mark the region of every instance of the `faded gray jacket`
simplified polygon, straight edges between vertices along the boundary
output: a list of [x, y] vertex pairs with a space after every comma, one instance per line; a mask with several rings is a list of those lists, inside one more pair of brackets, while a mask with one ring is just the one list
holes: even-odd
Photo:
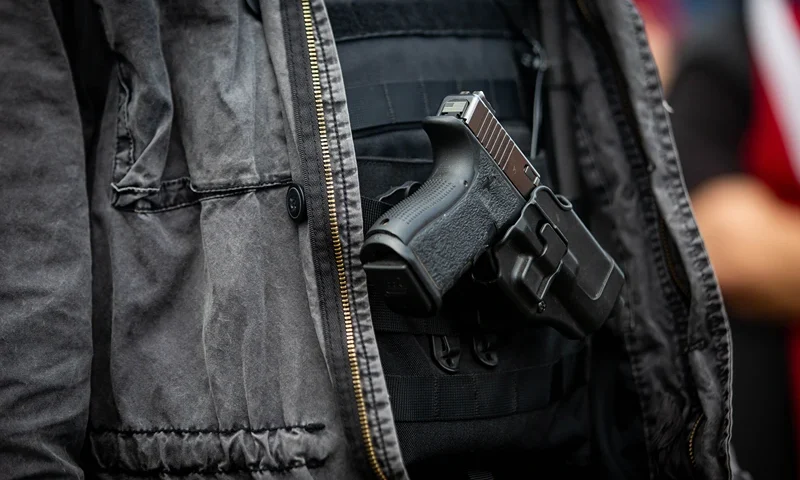
[[[3, 478], [81, 478], [173, 477], [382, 479], [406, 477], [371, 322], [365, 277], [357, 256], [364, 237], [356, 162], [337, 53], [323, 0], [261, 0], [262, 19], [241, 1], [99, 0], [103, 32], [96, 38], [71, 3], [32, 1], [0, 4], [0, 470]], [[720, 294], [685, 191], [656, 70], [639, 16], [628, 0], [598, 2], [595, 14], [582, 1], [570, 3], [567, 61], [574, 76], [576, 115], [574, 138], [595, 224], [607, 225], [598, 235], [625, 271], [627, 306], [606, 325], [623, 342], [638, 397], [651, 478], [730, 478], [731, 345]], [[298, 224], [288, 216], [284, 198], [290, 181], [304, 186], [308, 220]], [[110, 74], [92, 69], [95, 41], [105, 42], [110, 50]]]

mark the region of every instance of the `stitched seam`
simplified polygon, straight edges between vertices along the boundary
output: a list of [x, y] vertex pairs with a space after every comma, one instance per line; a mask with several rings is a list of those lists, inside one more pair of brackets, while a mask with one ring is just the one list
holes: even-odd
[[[112, 157], [112, 170], [111, 174], [112, 178], [112, 183], [116, 179], [119, 168], [118, 151], [119, 153], [119, 120], [119, 110], [121, 110], [122, 100], [120, 95], [118, 92], [117, 109], [117, 119], [115, 123], [114, 138], [114, 149]], [[117, 74], [118, 83], [119, 81], [119, 74]]]
[[706, 339], [700, 339], [695, 341], [688, 345], [686, 354], [687, 353], [697, 350], [703, 350], [708, 347], [708, 343]]
[[440, 388], [440, 376], [434, 377], [433, 389], [433, 393], [434, 413], [435, 418], [439, 418], [441, 415], [441, 411], [440, 394], [439, 396]]
[[387, 85], [382, 83], [382, 88], [384, 95], [385, 100], [386, 100], [390, 118], [392, 124], [396, 123], [396, 118], [392, 104], [389, 94]]
[[[690, 327], [689, 318], [692, 312], [682, 301], [678, 289], [666, 264], [667, 284], [672, 287], [666, 291], [666, 298], [671, 309], [680, 313], [676, 319], [677, 328], [675, 333], [680, 351], [689, 352], [690, 336]], [[639, 58], [644, 66], [644, 72], [648, 79], [645, 83], [644, 93], [646, 98], [651, 99], [659, 97], [657, 76], [658, 72], [656, 67], [652, 60], [647, 58], [645, 50], [649, 48], [643, 28], [634, 10], [628, 9], [632, 27], [636, 37]], [[695, 383], [691, 373], [691, 368], [687, 356], [683, 366], [682, 378], [679, 379], [684, 385], [688, 382]], [[664, 135], [662, 123], [663, 119], [657, 116], [657, 112], [651, 117], [658, 134]], [[658, 148], [657, 154], [664, 158], [666, 167], [669, 160], [666, 149], [662, 143], [655, 143]], [[674, 191], [668, 191], [670, 200], [677, 205], [679, 201]], [[659, 210], [657, 200], [654, 195], [652, 201], [654, 209]], [[663, 252], [664, 262], [669, 261], [666, 257], [667, 252]], [[662, 215], [663, 226], [667, 228], [666, 221]], [[671, 172], [666, 168], [666, 176], [668, 177]], [[685, 267], [679, 256], [681, 267]], [[659, 111], [658, 107], [651, 110]]]
[[293, 425], [258, 428], [243, 427], [227, 429], [203, 428], [174, 428], [170, 427], [146, 429], [124, 429], [101, 427], [94, 427], [90, 429], [92, 433], [126, 435], [142, 435], [163, 433], [168, 434], [231, 434], [241, 432], [251, 433], [256, 434], [284, 430], [289, 431], [302, 429], [312, 434], [325, 429], [326, 425], [319, 423]]
[[[115, 128], [113, 160], [112, 181], [115, 180], [118, 174], [119, 166], [119, 161], [118, 157], [120, 137], [119, 126], [120, 119], [119, 116], [123, 106], [123, 94], [118, 92], [117, 109], [117, 119], [115, 123]], [[121, 82], [119, 71], [120, 66], [117, 64], [117, 81], [119, 85]], [[121, 84], [120, 88], [122, 89]]]
[[[718, 364], [716, 370], [720, 378], [720, 388], [724, 403], [724, 410], [720, 416], [720, 422], [723, 427], [724, 435], [728, 441], [731, 435], [728, 418], [730, 411], [730, 401], [729, 388], [730, 382], [728, 365], [730, 364], [730, 335], [720, 335], [722, 332], [713, 327], [706, 325], [704, 326], [710, 330], [706, 333], [710, 336], [716, 334], [725, 338], [728, 349], [714, 342]], [[636, 34], [640, 56], [648, 69], [647, 73], [653, 81], [646, 84], [646, 90], [652, 99], [660, 96], [658, 91], [657, 70], [652, 59], [644, 53], [647, 46], [647, 39], [643, 23], [633, 5], [628, 5], [628, 14], [632, 18], [631, 22]], [[718, 294], [711, 292], [716, 289], [706, 288], [704, 299], [707, 303], [716, 305]], [[700, 339], [692, 345], [688, 345], [691, 337], [689, 329], [688, 313], [687, 316], [685, 332], [687, 336], [687, 350], [692, 351], [691, 347], [698, 344]], [[683, 202], [677, 201], [677, 193], [673, 191], [670, 195], [673, 202], [677, 203], [681, 212], [685, 213]], [[660, 123], [667, 122], [661, 108], [654, 108], [656, 116]], [[724, 463], [723, 470], [728, 476], [731, 472], [729, 463]], [[708, 314], [704, 321], [708, 321], [718, 313]], [[699, 392], [694, 392], [695, 400], [700, 404]], [[703, 263], [710, 263], [707, 257], [699, 256]], [[686, 369], [691, 373], [691, 368], [687, 357]], [[675, 166], [671, 170], [667, 170], [667, 174], [674, 174]], [[693, 383], [697, 383], [691, 374], [689, 378]], [[726, 457], [730, 454], [727, 449], [723, 449]], [[726, 363], [721, 361], [723, 356], [728, 358]], [[669, 159], [678, 162], [672, 155]], [[688, 226], [684, 225], [684, 229], [688, 233]], [[670, 150], [674, 150], [674, 145], [670, 145]], [[719, 330], [724, 330], [724, 324]], [[665, 139], [663, 143], [669, 143]], [[690, 233], [695, 233], [695, 229]]]
[[[609, 182], [602, 170], [597, 166], [596, 155], [592, 146], [592, 141], [587, 136], [586, 132], [592, 134], [593, 130], [587, 123], [583, 113], [578, 109], [576, 109], [576, 118], [580, 128], [575, 132], [583, 140], [589, 165], [594, 173], [599, 179], [599, 188], [606, 207], [612, 207], [612, 200], [613, 196], [607, 186]], [[617, 257], [622, 258], [626, 249], [622, 243], [620, 233], [616, 224], [612, 222], [611, 227], [614, 237], [614, 241], [617, 252]], [[626, 298], [630, 298], [630, 286], [627, 277], [623, 283], [623, 288], [626, 294]], [[633, 330], [633, 326], [631, 324], [628, 329]], [[580, 142], [578, 145], [580, 149]]]
[[124, 91], [124, 96], [125, 100], [123, 112], [125, 129], [128, 140], [130, 144], [129, 149], [129, 162], [128, 169], [134, 164], [135, 158], [134, 148], [135, 148], [133, 137], [130, 127], [130, 119], [128, 106], [130, 102], [130, 90], [122, 77], [121, 70], [118, 66], [117, 72], [119, 81]]
[[[386, 468], [390, 477], [394, 476], [387, 450], [386, 449], [384, 436], [377, 410], [374, 413], [376, 424], [378, 427], [378, 436]], [[340, 159], [340, 175], [344, 178], [343, 163], [341, 160], [343, 156], [336, 112], [336, 107], [332, 108], [333, 126], [333, 132], [336, 136], [337, 151]], [[332, 87], [327, 60], [326, 50], [323, 42], [319, 42], [321, 55], [323, 60], [323, 67], [328, 87], [328, 94], [331, 105], [333, 105], [332, 92]], [[374, 405], [377, 405], [372, 378], [372, 374], [370, 366], [370, 361], [365, 354], [367, 374], [370, 390], [370, 396]], [[356, 326], [363, 349], [364, 348], [363, 335], [359, 319], [358, 310], [353, 302], [353, 314]], [[343, 187], [345, 218], [345, 227], [349, 227], [350, 221], [347, 192], [346, 186]], [[350, 260], [351, 253], [350, 248], [351, 242], [348, 242], [348, 255], [347, 260], [350, 267], [350, 271], [352, 271], [352, 263]], [[315, 21], [315, 29], [317, 29], [317, 35], [321, 38], [318, 25]], [[386, 93], [388, 102], [388, 93], [384, 85], [384, 92]], [[353, 294], [351, 286], [351, 295]]]
[[[667, 265], [668, 259], [666, 258], [667, 252], [660, 252], [659, 256], [663, 257], [666, 279], [665, 284], [666, 288], [665, 295], [671, 309], [678, 313], [683, 313], [677, 317], [679, 324], [684, 326], [678, 330], [678, 340], [683, 343], [683, 349], [689, 343], [688, 336], [689, 325], [687, 308], [684, 303]], [[649, 49], [643, 27], [639, 22], [637, 13], [628, 6], [628, 12], [636, 38], [639, 56], [644, 66], [645, 73], [649, 78], [645, 86], [645, 93], [651, 97], [660, 96], [657, 91], [658, 87], [657, 77], [659, 72], [652, 60], [648, 60], [643, 49]], [[659, 208], [655, 195], [649, 195], [651, 199], [652, 207], [658, 214]], [[654, 115], [653, 120], [658, 128], [663, 128], [659, 124], [663, 120]], [[674, 203], [678, 203], [674, 192], [669, 192], [670, 198]], [[646, 157], [647, 151], [641, 153]], [[648, 174], [648, 182], [652, 181]], [[682, 261], [680, 267], [685, 268]], [[666, 221], [662, 216], [662, 219], [666, 225]], [[682, 317], [687, 319], [683, 322]], [[660, 149], [664, 145], [659, 145]]]
[[237, 196], [238, 192], [232, 192], [228, 193], [202, 197], [173, 205], [151, 208], [136, 208], [128, 210], [123, 209], [123, 211], [127, 211], [144, 214], [151, 213], [160, 213], [177, 209], [201, 203], [205, 201], [233, 196]]
[[135, 208], [129, 211], [142, 214], [151, 213], [160, 213], [173, 210], [200, 203], [205, 200], [217, 199], [235, 195], [234, 192], [222, 195], [217, 195], [194, 199], [194, 200], [183, 202], [173, 205], [161, 207], [149, 208]]
[[[653, 114], [658, 123], [659, 132], [662, 137], [661, 145], [668, 161], [665, 165], [666, 170], [675, 189], [669, 192], [672, 201], [677, 205], [680, 212], [685, 216], [690, 217], [691, 213], [688, 199], [685, 195], [681, 196], [677, 191], [682, 188], [681, 180], [677, 171], [678, 161], [674, 154], [674, 145], [672, 141], [667, 117], [662, 108], [653, 108]], [[634, 18], [632, 22], [637, 35], [640, 57], [647, 68], [647, 72], [653, 80], [657, 78], [658, 72], [652, 58], [642, 50], [648, 46], [642, 41], [645, 35], [644, 28], [635, 12], [629, 9], [629, 14]], [[654, 80], [647, 83], [647, 92], [655, 104], [660, 96], [659, 83]], [[703, 343], [702, 339], [696, 339], [689, 330], [688, 320], [686, 327], [687, 341], [687, 351], [691, 351]], [[707, 303], [717, 305], [721, 302], [714, 288], [704, 288], [704, 295]], [[686, 222], [681, 222], [683, 233], [695, 237], [699, 234], [697, 227], [693, 227]], [[697, 255], [693, 260], [702, 262], [704, 267], [710, 263], [707, 255]]]
[[239, 194], [258, 190], [265, 187], [290, 184], [291, 180], [286, 180], [280, 182], [244, 187], [240, 189], [231, 190], [215, 195], [207, 195], [184, 202], [179, 203], [174, 205], [162, 206], [151, 208], [135, 208], [131, 209], [123, 208], [118, 209], [124, 212], [147, 213], [159, 213], [177, 209], [196, 204], [201, 203], [207, 200], [217, 199], [231, 196], [235, 196]]
[[[336, 109], [333, 105], [334, 101], [332, 97], [332, 87], [325, 49], [320, 41], [320, 47], [321, 57], [323, 61], [322, 66], [328, 87], [328, 96], [332, 114], [333, 124], [331, 130], [333, 134], [332, 139], [335, 139], [336, 147], [340, 160], [340, 167], [339, 171], [342, 178], [344, 178], [343, 165], [341, 161], [343, 154], [339, 137], [338, 122]], [[342, 189], [343, 195], [343, 204], [345, 212], [344, 224], [345, 228], [349, 226], [349, 213], [347, 189], [344, 184]], [[348, 255], [343, 258], [351, 271], [352, 267], [351, 255]], [[321, 38], [322, 36], [319, 30], [319, 27], [315, 21], [315, 28], [317, 36]], [[350, 253], [350, 242], [348, 241], [347, 253]], [[352, 315], [356, 315], [354, 307]], [[340, 233], [345, 230], [340, 228]]]
[[422, 93], [425, 110], [426, 112], [430, 112], [431, 110], [428, 94], [424, 79], [420, 76], [419, 81]]
[[[308, 212], [308, 232], [314, 275], [319, 291], [326, 289], [321, 271], [321, 265], [330, 262], [331, 258], [330, 245], [324, 245], [324, 250], [319, 252], [314, 251], [315, 244], [327, 244], [326, 234], [320, 242], [320, 234], [314, 226], [315, 220], [320, 212], [314, 212], [314, 199], [309, 195], [307, 204]], [[300, 109], [295, 108], [293, 114], [296, 127], [296, 144], [302, 177], [302, 183], [308, 187], [310, 193], [315, 185], [310, 181], [312, 168], [311, 161], [318, 161], [320, 157], [308, 158], [306, 150], [303, 146], [306, 139], [305, 133], [300, 126], [302, 116]], [[340, 330], [333, 332], [333, 322], [329, 315], [328, 298], [324, 295], [318, 295], [319, 309], [322, 322], [323, 334], [325, 345], [331, 353], [331, 363], [346, 364], [346, 358], [343, 362], [333, 352], [334, 348], [342, 346], [332, 344], [331, 336], [340, 334]], [[287, 52], [298, 50], [303, 58], [307, 58], [310, 53], [302, 40], [298, 42], [290, 29], [286, 29], [284, 36]], [[302, 67], [298, 67], [298, 63], [304, 67], [303, 61], [297, 62], [290, 56], [288, 60], [289, 76], [292, 85], [299, 85], [303, 82], [308, 82], [309, 90], [312, 85], [305, 76], [298, 72]], [[301, 9], [299, 4], [288, 3], [290, 7], [294, 5], [294, 11], [290, 8], [281, 8], [281, 19], [285, 25], [291, 24], [292, 14], [299, 15]], [[298, 89], [292, 89], [291, 99], [295, 106], [300, 105], [300, 93]], [[344, 387], [335, 386], [336, 395], [341, 398]], [[287, 126], [287, 137], [291, 139], [291, 129]], [[312, 129], [310, 141], [320, 136], [314, 134]], [[324, 203], [324, 192], [320, 196]], [[310, 74], [310, 69], [302, 72]], [[339, 318], [338, 313], [334, 313], [335, 318]], [[350, 429], [345, 423], [344, 429]], [[318, 150], [315, 144], [314, 151]]]
[[[649, 416], [645, 414], [646, 408], [646, 402], [642, 393], [644, 389], [640, 379], [642, 375], [641, 363], [636, 356], [631, 353], [630, 346], [630, 338], [634, 329], [633, 323], [635, 316], [632, 308], [626, 301], [623, 305], [623, 312], [620, 312], [622, 324], [628, 326], [623, 331], [624, 343], [627, 356], [630, 360], [634, 383], [638, 392], [639, 406], [643, 421], [642, 426], [643, 432], [646, 438], [652, 438], [653, 433]], [[585, 121], [582, 112], [578, 109], [577, 116], [578, 124], [585, 132], [578, 130], [578, 135], [583, 138], [591, 167], [600, 180], [599, 184], [603, 199], [607, 206], [611, 207], [613, 196], [607, 187], [608, 183], [602, 170], [598, 168], [591, 142], [586, 136], [586, 132], [593, 131]], [[614, 233], [615, 243], [618, 250], [617, 254], [621, 255], [625, 250], [616, 224], [612, 223], [611, 227]], [[626, 298], [630, 298], [630, 288], [626, 277], [622, 287]], [[625, 311], [629, 317], [626, 323], [622, 317]]]
[[133, 469], [122, 467], [96, 468], [99, 473], [123, 474], [132, 476], [143, 477], [158, 475], [166, 475], [176, 477], [180, 477], [194, 475], [220, 475], [234, 473], [246, 473], [269, 472], [279, 473], [286, 472], [299, 468], [315, 469], [324, 466], [325, 460], [308, 459], [306, 462], [294, 462], [287, 466], [275, 467], [270, 466], [258, 467], [237, 467], [225, 469], [219, 468], [198, 467], [173, 469], [164, 467], [160, 468], [143, 470]]
[[191, 184], [191, 179], [188, 177], [182, 177], [180, 178], [161, 182], [161, 188], [155, 187], [143, 187], [129, 186], [121, 187], [115, 184], [111, 184], [115, 191], [122, 193], [130, 191], [139, 192], [158, 192], [166, 187], [178, 184], [187, 184], [191, 191], [197, 193], [212, 193], [233, 191], [267, 187], [287, 184], [291, 182], [291, 177], [289, 177], [273, 181], [264, 182], [253, 184], [248, 184], [227, 186], [211, 188], [198, 188]]
[[[113, 170], [112, 175], [115, 179], [119, 175], [120, 180], [128, 172], [134, 162], [134, 144], [132, 135], [129, 124], [128, 104], [130, 101], [130, 91], [125, 82], [122, 75], [122, 66], [118, 61], [116, 73], [117, 80], [120, 91], [118, 94], [118, 109], [115, 133], [115, 145], [113, 157]], [[119, 163], [119, 145], [121, 136], [125, 137], [129, 143], [128, 164], [124, 168], [120, 168]], [[123, 124], [125, 132], [121, 135], [119, 130], [120, 126], [120, 122]], [[122, 173], [120, 176], [118, 170]]]
[[[611, 208], [613, 195], [608, 188], [609, 182], [602, 170], [597, 166], [596, 155], [592, 146], [591, 140], [587, 137], [586, 132], [593, 133], [593, 129], [587, 124], [582, 112], [578, 110], [576, 116], [579, 126], [583, 131], [579, 129], [576, 133], [584, 141], [588, 162], [592, 170], [599, 179], [599, 188], [606, 206]], [[622, 258], [626, 249], [622, 243], [620, 233], [616, 224], [612, 222], [611, 227], [614, 237], [614, 241], [618, 257]], [[631, 298], [629, 283], [626, 278], [622, 287], [626, 298]], [[630, 308], [626, 308], [630, 317], [630, 321], [626, 330], [632, 331], [634, 328], [633, 322], [634, 316]]]
[[[667, 176], [672, 176], [671, 182], [673, 187], [679, 187], [669, 165], [670, 161], [676, 161], [672, 150], [665, 139], [669, 134], [665, 118], [660, 115], [661, 111], [657, 107], [652, 109], [655, 128], [662, 138], [658, 146], [661, 151]], [[691, 281], [687, 274], [688, 292], [688, 301], [684, 303], [680, 288], [677, 279], [671, 281], [673, 300], [678, 308], [683, 307], [684, 314], [686, 319], [682, 334], [686, 336], [683, 340], [685, 345], [691, 342], [689, 319], [691, 310], [690, 306], [691, 300]], [[647, 44], [642, 45], [641, 38], [637, 38], [641, 57], [643, 62], [647, 67], [644, 72], [652, 79], [657, 77], [658, 71], [652, 60], [647, 60], [642, 50]], [[658, 90], [658, 81], [649, 81], [646, 90], [652, 98], [662, 97]], [[671, 201], [681, 210], [682, 202], [677, 193], [677, 189], [673, 188], [668, 191]], [[675, 268], [686, 271], [686, 266], [679, 252], [674, 260]], [[665, 219], [663, 219], [665, 230], [669, 228]], [[643, 30], [637, 32], [637, 37], [644, 34]], [[676, 239], [668, 239], [674, 243]], [[684, 229], [688, 227], [683, 223]], [[671, 278], [672, 273], [667, 272]], [[654, 203], [658, 203], [654, 197]], [[668, 255], [669, 251], [663, 254]], [[637, 25], [633, 26], [638, 29]]]
[[210, 193], [225, 192], [258, 188], [262, 188], [272, 186], [283, 185], [291, 183], [291, 176], [277, 180], [264, 182], [255, 184], [222, 186], [210, 188], [197, 188], [190, 183], [189, 188], [196, 193]]
[[[643, 363], [637, 355], [633, 355], [631, 351], [631, 342], [636, 342], [636, 338], [632, 338], [634, 324], [630, 323], [632, 327], [624, 332], [626, 349], [631, 362], [631, 366], [635, 384], [638, 392], [643, 421], [642, 425], [646, 439], [650, 439], [648, 443], [648, 463], [651, 471], [658, 471], [657, 463], [658, 451], [651, 446], [657, 436], [655, 432], [658, 427], [654, 425], [657, 416], [647, 414], [647, 407], [652, 402], [653, 396], [651, 390], [647, 385], [642, 383]], [[647, 186], [642, 185], [643, 181], [649, 183], [649, 177], [635, 179], [632, 184], [644, 207], [643, 215], [646, 221], [651, 221], [655, 218], [653, 214], [658, 211], [651, 191], [647, 192]], [[610, 93], [606, 90], [608, 97], [615, 100], [615, 105], [609, 105], [614, 120], [619, 130], [623, 133], [629, 128], [624, 123], [620, 124], [620, 100], [616, 97], [620, 94], [615, 92]], [[606, 82], [608, 65], [600, 60], [595, 52], [595, 59], [600, 71], [600, 82]], [[657, 271], [660, 283], [665, 289], [662, 278], [663, 274], [670, 275], [666, 272], [662, 272], [663, 267], [659, 265]], [[649, 232], [646, 238], [650, 244], [658, 246], [658, 238], [653, 239], [653, 234]], [[668, 307], [673, 311], [673, 306], [670, 300], [669, 289], [667, 288], [665, 296]], [[627, 157], [630, 148], [623, 139], [621, 145]], [[634, 320], [635, 316], [631, 310], [631, 322]], [[631, 164], [634, 169], [643, 167]]]
[[112, 187], [115, 191], [119, 193], [123, 193], [131, 191], [135, 192], [154, 193], [159, 191], [161, 189], [154, 187], [138, 187], [132, 186], [124, 187], [120, 187], [116, 184], [112, 183]]
[[[673, 283], [666, 263], [666, 259], [662, 248], [657, 225], [659, 214], [658, 206], [650, 184], [650, 176], [637, 174], [638, 169], [647, 169], [646, 152], [639, 152], [638, 147], [632, 139], [634, 134], [633, 127], [628, 124], [622, 109], [622, 98], [623, 92], [617, 92], [614, 88], [606, 91], [613, 101], [613, 105], [609, 103], [610, 112], [621, 134], [620, 145], [627, 157], [640, 160], [640, 162], [631, 164], [633, 178], [631, 184], [638, 198], [642, 214], [646, 224], [656, 224], [654, 228], [645, 228], [644, 233], [650, 250], [656, 265], [656, 273], [670, 314], [677, 313], [676, 318], [679, 322], [681, 314], [685, 309]], [[595, 59], [600, 69], [600, 81], [612, 85], [614, 80], [608, 80], [610, 67], [607, 63], [607, 58]]]
[[417, 164], [433, 164], [432, 160], [425, 158], [411, 158], [397, 157], [375, 156], [361, 156], [358, 160], [365, 161], [383, 162], [390, 163]]
[[480, 409], [479, 390], [477, 387], [477, 379], [473, 376], [468, 376], [471, 386], [474, 393], [473, 398], [474, 403], [473, 406], [473, 416], [478, 417], [480, 413]]

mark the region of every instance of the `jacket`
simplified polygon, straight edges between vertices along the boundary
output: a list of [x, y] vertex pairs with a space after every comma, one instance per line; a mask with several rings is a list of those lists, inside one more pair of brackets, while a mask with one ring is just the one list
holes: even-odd
[[[0, 94], [0, 205], [0, 464], [5, 478], [105, 478], [162, 477], [398, 479], [407, 477], [372, 324], [366, 279], [358, 255], [365, 233], [347, 101], [326, 6], [322, 0], [239, 2], [97, 1], [101, 31], [93, 28], [82, 13], [83, 5], [38, 1], [0, 5], [0, 55], [4, 64]], [[692, 215], [672, 138], [669, 117], [640, 17], [629, 1], [598, 2], [566, 1], [566, 55], [551, 62], [570, 71], [574, 109], [572, 136], [596, 235], [625, 271], [625, 306], [605, 323], [603, 345], [593, 350], [591, 362], [602, 385], [586, 400], [593, 410], [591, 429], [598, 446], [587, 471], [624, 472], [628, 461], [644, 461], [651, 478], [730, 479], [731, 350], [728, 326], [715, 277]], [[292, 184], [303, 190], [305, 218], [297, 222], [287, 213], [286, 194]], [[628, 426], [638, 425], [634, 443], [624, 441]], [[614, 403], [619, 391], [631, 396], [632, 403]]]

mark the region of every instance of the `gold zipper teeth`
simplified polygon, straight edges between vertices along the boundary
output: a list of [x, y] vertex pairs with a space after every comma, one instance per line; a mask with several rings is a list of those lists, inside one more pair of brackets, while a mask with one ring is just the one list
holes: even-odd
[[696, 468], [696, 464], [694, 448], [694, 441], [701, 421], [703, 417], [701, 413], [698, 417], [694, 424], [690, 433], [689, 440], [689, 455], [692, 466]]
[[590, 24], [594, 24], [592, 16], [589, 11], [588, 8], [584, 2], [584, 0], [576, 0], [576, 3], [582, 15]]
[[352, 317], [341, 241], [336, 210], [336, 203], [328, 139], [324, 112], [316, 42], [310, 0], [302, 0], [301, 5], [311, 70], [312, 86], [319, 132], [329, 217], [337, 273], [344, 320], [346, 345], [348, 361], [351, 372], [359, 422], [370, 466], [380, 480], [387, 480], [379, 464], [370, 431], [357, 357], [354, 329]]

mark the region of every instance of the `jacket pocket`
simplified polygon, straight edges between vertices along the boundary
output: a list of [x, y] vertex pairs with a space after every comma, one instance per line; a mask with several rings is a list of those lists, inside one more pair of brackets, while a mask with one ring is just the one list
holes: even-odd
[[240, 2], [202, 2], [205, 8], [177, 5], [169, 7], [149, 0], [135, 6], [109, 4], [105, 13], [105, 28], [116, 57], [114, 144], [112, 187], [112, 203], [118, 210], [157, 211], [182, 207], [208, 198], [235, 194], [287, 183], [290, 179], [283, 110], [278, 92], [276, 76], [267, 49], [261, 22]]

